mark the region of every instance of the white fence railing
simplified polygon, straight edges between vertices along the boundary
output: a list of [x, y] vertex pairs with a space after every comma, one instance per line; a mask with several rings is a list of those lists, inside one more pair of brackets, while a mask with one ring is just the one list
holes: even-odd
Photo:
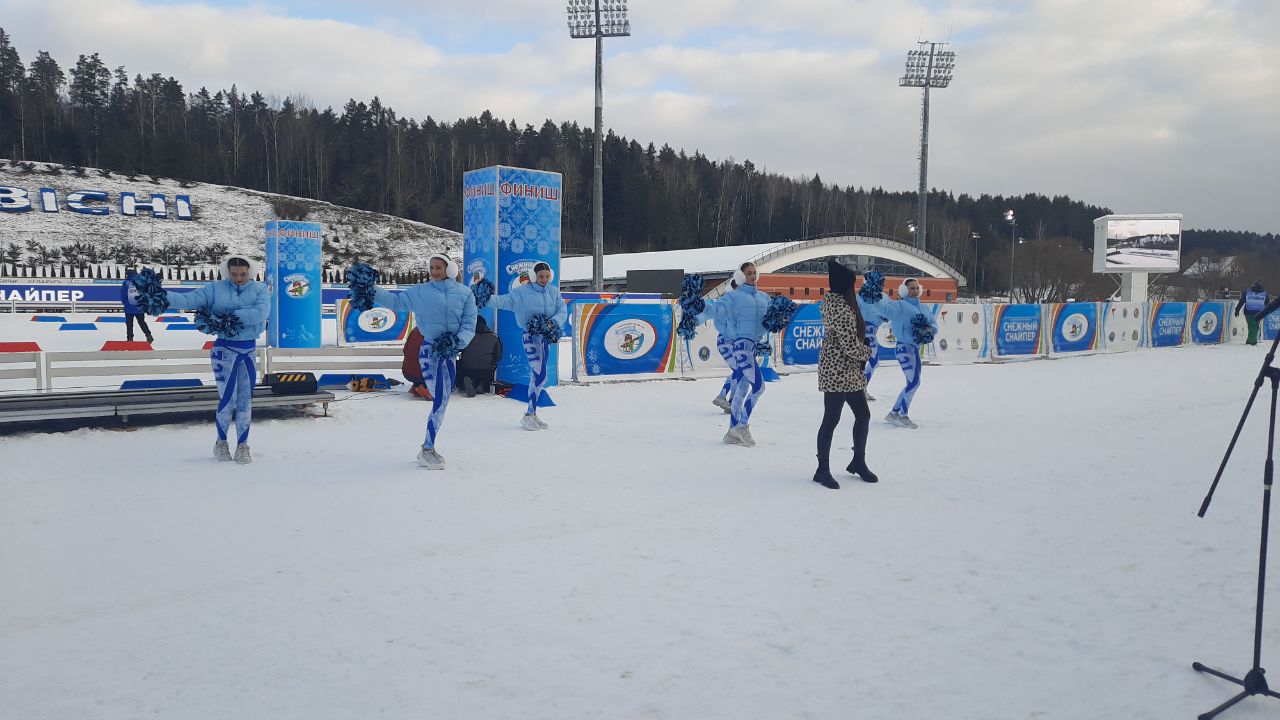
[[[55, 380], [94, 378], [137, 378], [179, 375], [212, 375], [208, 350], [160, 350], [156, 351], [66, 351], [0, 352], [0, 381], [29, 380], [31, 385], [22, 389], [49, 392], [55, 390]], [[257, 348], [255, 359], [259, 380], [266, 374], [276, 372], [313, 372], [317, 374], [357, 370], [397, 370], [401, 368], [403, 354], [400, 346], [304, 349]]]

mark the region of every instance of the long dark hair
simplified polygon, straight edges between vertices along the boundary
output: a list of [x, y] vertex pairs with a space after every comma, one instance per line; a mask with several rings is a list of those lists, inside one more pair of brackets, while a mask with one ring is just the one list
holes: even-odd
[[856, 283], [841, 295], [852, 310], [855, 317], [855, 322], [859, 339], [865, 342], [867, 332], [865, 320], [861, 312], [860, 307], [857, 301]]

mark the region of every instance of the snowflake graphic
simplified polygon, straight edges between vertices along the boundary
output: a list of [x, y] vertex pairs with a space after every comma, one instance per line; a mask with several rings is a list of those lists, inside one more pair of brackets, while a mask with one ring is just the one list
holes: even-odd
[[593, 363], [598, 362], [600, 356], [597, 348], [592, 348], [587, 354], [588, 359]]
[[597, 364], [591, 366], [591, 374], [598, 375], [602, 374], [600, 366]]

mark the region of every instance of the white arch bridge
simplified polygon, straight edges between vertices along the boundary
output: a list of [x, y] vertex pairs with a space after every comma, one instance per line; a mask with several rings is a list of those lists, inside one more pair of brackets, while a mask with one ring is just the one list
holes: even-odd
[[[604, 283], [606, 287], [624, 282], [628, 271], [681, 268], [686, 272], [727, 278], [743, 262], [752, 261], [760, 272], [775, 272], [802, 262], [833, 256], [866, 256], [916, 268], [931, 277], [955, 279], [959, 286], [967, 286], [967, 279], [960, 272], [936, 256], [891, 238], [862, 233], [834, 233], [800, 240], [778, 243], [608, 255], [604, 257]], [[584, 287], [591, 281], [591, 256], [563, 258], [561, 268], [561, 286]], [[710, 291], [709, 296], [718, 296], [727, 290], [727, 282], [722, 282]]]

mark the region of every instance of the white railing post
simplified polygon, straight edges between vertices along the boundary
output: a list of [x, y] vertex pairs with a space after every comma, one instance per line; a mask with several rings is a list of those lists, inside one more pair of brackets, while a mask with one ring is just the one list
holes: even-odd
[[37, 392], [49, 392], [51, 389], [48, 352], [41, 350], [36, 361], [37, 387]]

